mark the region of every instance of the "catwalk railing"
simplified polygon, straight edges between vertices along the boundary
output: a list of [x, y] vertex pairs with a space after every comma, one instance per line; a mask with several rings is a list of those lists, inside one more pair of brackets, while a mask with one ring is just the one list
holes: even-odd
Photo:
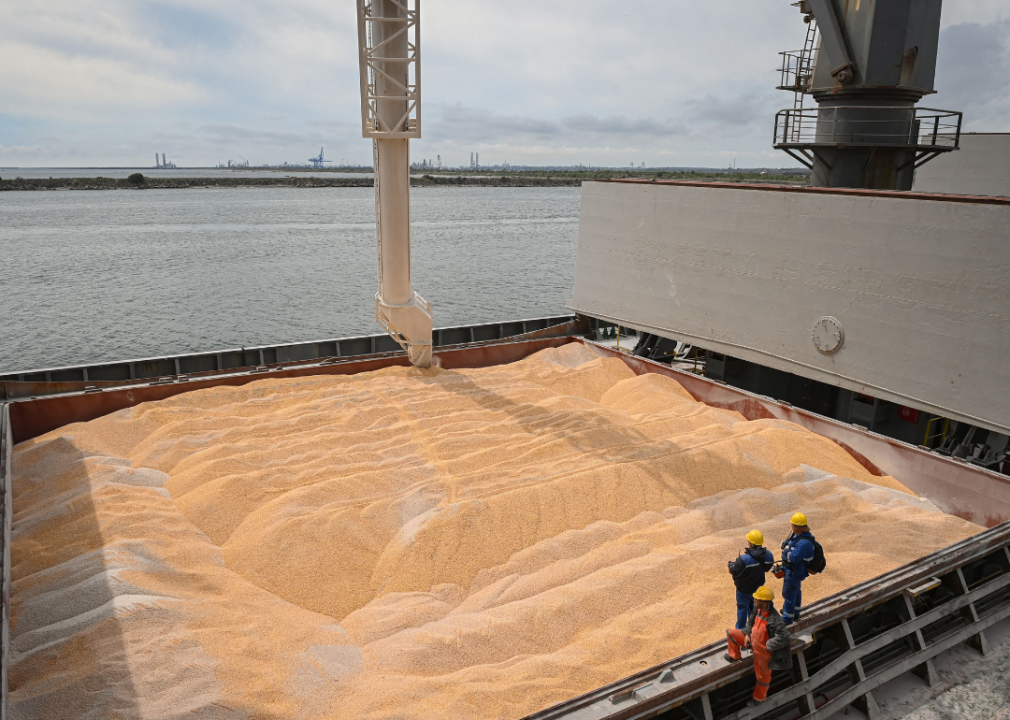
[[794, 146], [890, 146], [912, 148], [936, 153], [954, 150], [959, 146], [962, 119], [961, 112], [916, 107], [894, 106], [823, 105], [815, 108], [782, 109], [776, 115], [773, 145], [779, 148]]

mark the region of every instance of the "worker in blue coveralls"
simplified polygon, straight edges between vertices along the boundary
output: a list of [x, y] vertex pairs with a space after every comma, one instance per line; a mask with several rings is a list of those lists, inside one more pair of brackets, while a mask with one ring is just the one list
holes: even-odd
[[783, 602], [781, 616], [786, 625], [792, 624], [800, 619], [802, 599], [802, 582], [808, 575], [807, 563], [814, 559], [815, 551], [814, 536], [810, 533], [805, 513], [797, 512], [791, 518], [792, 535], [782, 543], [781, 565], [784, 575], [782, 594]]
[[736, 587], [737, 620], [736, 629], [741, 630], [745, 628], [754, 606], [753, 594], [765, 583], [765, 575], [774, 565], [774, 555], [764, 547], [764, 539], [761, 531], [754, 529], [747, 534], [748, 546], [737, 559], [728, 563], [728, 569]]

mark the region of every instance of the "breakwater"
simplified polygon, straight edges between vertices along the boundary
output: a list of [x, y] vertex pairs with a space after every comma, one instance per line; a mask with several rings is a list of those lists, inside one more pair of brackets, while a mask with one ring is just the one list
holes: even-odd
[[[119, 179], [96, 177], [68, 178], [0, 178], [0, 191], [95, 190], [133, 190], [156, 189], [271, 187], [311, 188], [354, 187], [373, 187], [372, 177], [363, 176], [359, 178], [284, 177], [188, 178], [167, 178]], [[575, 177], [473, 176], [426, 175], [411, 177], [412, 186], [521, 187], [551, 187], [580, 186], [584, 179]]]

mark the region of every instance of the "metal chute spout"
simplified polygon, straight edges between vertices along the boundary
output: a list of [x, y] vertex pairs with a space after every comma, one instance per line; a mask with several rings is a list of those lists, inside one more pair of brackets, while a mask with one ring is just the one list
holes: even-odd
[[391, 305], [384, 303], [379, 293], [376, 297], [376, 319], [386, 332], [401, 345], [407, 353], [410, 361], [413, 365], [426, 368], [432, 365], [432, 322], [431, 305], [415, 292], [409, 303], [398, 305]]

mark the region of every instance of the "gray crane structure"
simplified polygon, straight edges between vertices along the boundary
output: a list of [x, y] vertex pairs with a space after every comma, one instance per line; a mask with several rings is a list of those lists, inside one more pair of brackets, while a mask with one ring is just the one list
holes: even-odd
[[[916, 106], [923, 97], [935, 92], [934, 85], [942, 0], [862, 0], [854, 3], [843, 0], [802, 0], [796, 3], [809, 26], [804, 50], [783, 53], [782, 80], [778, 88], [796, 92], [794, 107], [776, 113], [774, 144], [811, 169], [813, 186], [897, 190], [911, 190], [915, 169], [936, 156], [959, 148], [962, 113]], [[810, 95], [818, 107], [803, 108], [803, 96]], [[820, 34], [819, 46], [815, 39], [814, 22]]]

